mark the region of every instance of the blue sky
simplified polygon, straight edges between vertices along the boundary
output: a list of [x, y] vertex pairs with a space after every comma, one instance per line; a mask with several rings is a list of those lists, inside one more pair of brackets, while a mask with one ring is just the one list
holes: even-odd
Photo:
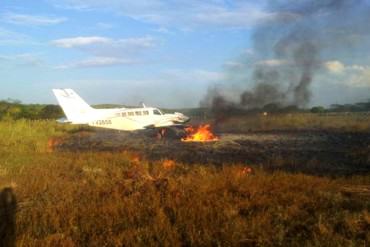
[[[257, 1], [225, 0], [180, 0], [176, 1], [166, 0], [40, 0], [36, 1], [2, 0], [0, 10], [0, 99], [13, 98], [28, 103], [56, 103], [50, 89], [67, 87], [75, 89], [89, 103], [112, 103], [135, 104], [143, 101], [150, 105], [165, 107], [190, 107], [197, 106], [209, 87], [216, 84], [226, 84], [230, 66], [237, 66], [242, 57], [253, 56], [254, 50], [251, 37], [256, 27], [268, 19], [274, 18], [275, 13], [266, 8], [266, 1]], [[312, 83], [313, 99], [311, 104], [352, 103], [370, 98], [370, 70], [369, 59], [355, 57], [341, 56], [331, 53], [325, 55], [320, 72]], [[274, 66], [280, 62], [273, 58], [264, 58], [260, 61], [255, 56], [251, 65], [264, 63]], [[361, 48], [359, 54], [369, 54], [366, 46]], [[243, 87], [252, 86], [252, 82], [247, 81]]]

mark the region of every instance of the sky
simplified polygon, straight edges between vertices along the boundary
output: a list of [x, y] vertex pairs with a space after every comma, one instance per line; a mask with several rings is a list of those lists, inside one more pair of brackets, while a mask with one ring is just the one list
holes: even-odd
[[[267, 0], [258, 1], [246, 0], [136, 0], [36, 0], [32, 1], [10, 0], [0, 0], [0, 99], [16, 99], [26, 103], [58, 103], [52, 94], [51, 88], [73, 88], [90, 104], [111, 103], [134, 105], [144, 102], [148, 105], [162, 107], [196, 107], [214, 85], [227, 85], [231, 73], [244, 73], [229, 68], [239, 66], [241, 61], [249, 60], [245, 74], [256, 65], [265, 64], [275, 67], [281, 61], [273, 57], [256, 56], [254, 34], [261, 25], [269, 25], [283, 10], [272, 10]], [[370, 99], [370, 59], [366, 59], [370, 52], [367, 43], [358, 48], [356, 53], [344, 55], [337, 50], [325, 53], [321, 58], [320, 67], [311, 84], [312, 98], [309, 105], [326, 105], [358, 102]], [[247, 79], [242, 87], [253, 87], [253, 80]], [[286, 18], [293, 17], [298, 14], [284, 12]], [[294, 4], [294, 0], [286, 3]]]

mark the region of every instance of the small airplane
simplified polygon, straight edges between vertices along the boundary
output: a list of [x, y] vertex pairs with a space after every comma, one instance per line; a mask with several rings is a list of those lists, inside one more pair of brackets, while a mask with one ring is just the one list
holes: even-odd
[[126, 131], [130, 131], [150, 129], [158, 129], [163, 138], [165, 128], [176, 127], [183, 127], [190, 119], [190, 118], [181, 113], [177, 112], [170, 114], [163, 114], [158, 108], [146, 107], [143, 103], [143, 107], [139, 108], [125, 108], [103, 109], [96, 109], [87, 104], [78, 94], [71, 89], [53, 89], [53, 92], [57, 99], [65, 114], [66, 118], [59, 119], [58, 122], [62, 123], [81, 124], [86, 124], [90, 126]]

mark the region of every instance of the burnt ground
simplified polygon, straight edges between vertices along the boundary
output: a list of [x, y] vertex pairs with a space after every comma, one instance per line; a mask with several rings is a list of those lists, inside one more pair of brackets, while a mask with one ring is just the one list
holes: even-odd
[[147, 132], [133, 133], [104, 130], [96, 130], [73, 133], [56, 148], [60, 151], [71, 151], [75, 152], [92, 151], [105, 151], [118, 152], [124, 150], [135, 151], [148, 160], [170, 159], [189, 164], [206, 164], [221, 165], [238, 163], [262, 167], [268, 170], [281, 170], [321, 175], [346, 175], [370, 173], [370, 133], [345, 132], [316, 130], [276, 131], [253, 132], [240, 134], [232, 133], [218, 133], [220, 140], [216, 142], [201, 143], [183, 142], [175, 138], [157, 139], [153, 133]]

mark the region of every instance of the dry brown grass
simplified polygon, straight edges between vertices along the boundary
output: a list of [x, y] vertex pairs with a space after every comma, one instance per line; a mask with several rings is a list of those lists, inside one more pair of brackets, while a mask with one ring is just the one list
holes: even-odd
[[17, 242], [18, 246], [131, 246], [226, 245], [237, 246], [241, 244], [248, 244], [260, 246], [302, 245], [333, 246], [363, 245], [370, 242], [369, 226], [370, 228], [369, 198], [361, 199], [347, 193], [342, 193], [343, 182], [297, 174], [276, 173], [270, 174], [258, 170], [251, 174], [244, 172], [244, 167], [238, 165], [221, 168], [206, 167], [201, 165], [189, 167], [179, 164], [168, 165], [168, 161], [154, 163], [132, 160], [127, 154], [95, 153], [65, 154], [47, 154], [34, 156], [17, 169], [10, 169], [0, 182], [0, 188], [12, 187], [18, 202], [18, 208], [16, 216]]

